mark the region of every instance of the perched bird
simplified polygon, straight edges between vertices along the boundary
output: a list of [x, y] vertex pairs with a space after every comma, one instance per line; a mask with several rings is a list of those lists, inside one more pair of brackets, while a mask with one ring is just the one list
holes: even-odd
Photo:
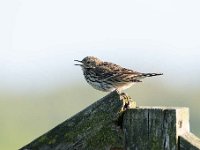
[[143, 73], [124, 68], [116, 64], [108, 62], [105, 62], [96, 57], [92, 56], [88, 56], [81, 60], [73, 60], [79, 62], [79, 64], [74, 64], [80, 66], [81, 66], [85, 78], [88, 83], [94, 88], [101, 91], [108, 92], [115, 91], [113, 90], [121, 91], [130, 87], [135, 83], [142, 82], [141, 79], [148, 77], [163, 75], [162, 73]]

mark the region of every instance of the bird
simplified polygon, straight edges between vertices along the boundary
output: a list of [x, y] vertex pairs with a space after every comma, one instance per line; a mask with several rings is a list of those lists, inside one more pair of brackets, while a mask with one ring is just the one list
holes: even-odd
[[163, 75], [163, 73], [143, 73], [129, 69], [123, 67], [119, 65], [109, 62], [103, 61], [100, 59], [96, 57], [92, 56], [87, 56], [81, 60], [73, 60], [80, 63], [78, 63], [74, 64], [81, 67], [86, 81], [90, 85], [94, 88], [101, 91], [106, 92], [111, 92], [116, 90], [116, 91], [120, 92], [132, 86], [133, 84], [142, 82], [142, 78], [143, 79], [147, 77], [151, 77], [156, 76]]

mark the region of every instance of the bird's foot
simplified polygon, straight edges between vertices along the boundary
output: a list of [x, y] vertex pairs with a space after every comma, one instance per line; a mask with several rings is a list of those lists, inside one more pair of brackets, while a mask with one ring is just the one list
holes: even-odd
[[136, 102], [134, 100], [133, 101], [131, 97], [124, 93], [121, 93], [120, 95], [120, 99], [122, 99], [124, 103], [123, 111], [124, 110], [131, 108], [136, 108]]

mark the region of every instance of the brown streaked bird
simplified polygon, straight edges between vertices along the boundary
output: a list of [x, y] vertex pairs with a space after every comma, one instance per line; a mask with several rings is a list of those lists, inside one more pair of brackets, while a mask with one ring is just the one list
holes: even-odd
[[78, 62], [81, 64], [74, 64], [80, 66], [81, 66], [85, 78], [88, 83], [94, 88], [98, 90], [106, 92], [110, 92], [115, 90], [120, 91], [124, 90], [130, 87], [135, 83], [142, 82], [141, 79], [154, 76], [163, 75], [162, 73], [143, 73], [124, 68], [116, 64], [108, 62], [105, 62], [96, 57], [92, 56], [88, 56], [81, 60], [73, 60]]

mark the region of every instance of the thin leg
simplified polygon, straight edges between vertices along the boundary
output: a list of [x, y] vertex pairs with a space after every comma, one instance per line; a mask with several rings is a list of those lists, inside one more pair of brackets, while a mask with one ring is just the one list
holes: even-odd
[[121, 93], [120, 96], [123, 101], [124, 101], [124, 105], [123, 110], [129, 109], [130, 108], [136, 108], [136, 102], [132, 100], [132, 98], [126, 94], [125, 93]]

